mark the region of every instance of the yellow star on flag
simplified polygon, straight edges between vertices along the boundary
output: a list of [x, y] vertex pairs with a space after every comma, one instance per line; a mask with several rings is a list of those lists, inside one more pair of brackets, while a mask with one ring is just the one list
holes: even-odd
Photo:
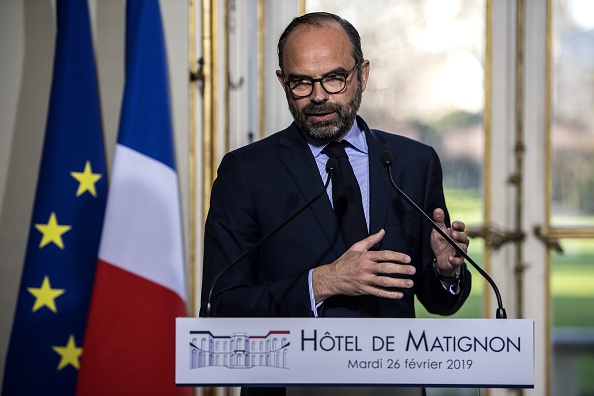
[[62, 239], [62, 235], [71, 229], [73, 227], [66, 225], [59, 225], [57, 221], [56, 216], [53, 211], [50, 216], [49, 220], [47, 224], [35, 224], [35, 228], [40, 231], [43, 235], [39, 247], [40, 249], [52, 242], [58, 246], [59, 248], [64, 249], [64, 245]]
[[57, 312], [55, 301], [56, 298], [65, 293], [65, 289], [52, 289], [48, 276], [45, 276], [43, 280], [42, 284], [40, 288], [33, 288], [31, 287], [26, 289], [36, 298], [32, 311], [35, 312], [41, 308], [45, 306], [55, 313]]
[[57, 346], [52, 346], [52, 349], [62, 357], [57, 368], [58, 372], [59, 371], [68, 365], [71, 365], [78, 370], [80, 366], [79, 358], [81, 357], [82, 353], [82, 347], [76, 347], [74, 336], [71, 334], [65, 347]]
[[79, 182], [79, 186], [76, 195], [77, 197], [88, 191], [93, 197], [97, 196], [95, 184], [98, 180], [102, 178], [102, 174], [97, 174], [92, 172], [90, 161], [86, 161], [85, 167], [83, 172], [70, 172], [71, 176], [75, 178]]

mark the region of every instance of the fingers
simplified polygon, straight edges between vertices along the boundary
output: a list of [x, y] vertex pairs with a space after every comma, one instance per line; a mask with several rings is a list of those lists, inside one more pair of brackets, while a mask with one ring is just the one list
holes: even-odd
[[460, 231], [464, 231], [465, 227], [465, 223], [461, 221], [457, 220], [455, 220], [452, 224], [452, 228], [455, 230]]
[[[396, 299], [401, 299], [404, 297], [404, 293], [401, 290], [393, 289], [371, 288], [369, 290], [364, 293], [367, 295], [372, 295], [381, 298], [393, 299], [398, 300]], [[398, 288], [401, 289], [403, 288]]]
[[[469, 245], [469, 241], [468, 237], [464, 231], [465, 229], [465, 223], [456, 219], [452, 224], [449, 230], [445, 224], [445, 212], [440, 208], [436, 208], [433, 213], [433, 218], [435, 223], [443, 230], [447, 230], [448, 233], [453, 240], [456, 241], [461, 248], [466, 251]], [[460, 253], [456, 251], [455, 255], [460, 257]]]
[[442, 229], [446, 229], [445, 220], [445, 212], [440, 208], [436, 208], [433, 213], [433, 219], [436, 224]]
[[336, 270], [334, 280], [340, 287], [340, 294], [351, 295], [372, 295], [380, 297], [397, 299], [404, 297], [401, 289], [414, 287], [414, 282], [409, 278], [416, 273], [416, 268], [410, 264], [411, 258], [406, 254], [390, 251], [360, 251], [350, 250], [334, 264]]
[[[454, 221], [452, 224], [451, 236], [458, 244], [464, 251], [467, 251], [470, 241], [467, 235], [464, 231], [465, 227], [464, 223], [460, 221]], [[462, 256], [457, 250], [455, 256]]]
[[[464, 264], [464, 254], [453, 247], [437, 230], [432, 230], [430, 241], [432, 250], [437, 261], [441, 273], [447, 276], [455, 271]], [[448, 227], [445, 223], [445, 213], [442, 209], [438, 208], [433, 211], [433, 218], [438, 227], [446, 233], [459, 247], [461, 251], [466, 252], [470, 241], [465, 231], [465, 226], [464, 222], [457, 220], [452, 222], [451, 227]]]
[[[381, 275], [405, 275], [411, 276], [416, 273], [416, 267], [412, 265], [408, 265], [411, 261], [410, 257], [401, 253], [392, 252], [386, 251], [388, 252], [376, 252], [379, 253], [387, 253], [380, 259], [372, 258], [375, 264], [376, 272], [374, 273]], [[384, 261], [385, 256], [390, 256], [389, 261]]]
[[360, 251], [367, 251], [382, 240], [384, 235], [385, 235], [385, 231], [382, 229], [376, 233], [371, 235], [364, 239], [352, 245], [349, 250]]
[[356, 285], [356, 289], [353, 289], [354, 293], [345, 293], [352, 295], [371, 295], [384, 298], [399, 299], [405, 295], [402, 289], [408, 289], [414, 286], [413, 280], [404, 278], [395, 278], [379, 274], [369, 274], [366, 278], [361, 279]]
[[322, 266], [315, 269], [312, 276], [312, 284], [316, 302], [337, 294], [354, 296], [361, 295], [371, 295], [383, 298], [398, 299], [403, 298], [404, 294], [402, 289], [413, 288], [414, 282], [409, 278], [416, 273], [416, 268], [411, 264], [411, 257], [403, 253], [385, 250], [381, 251], [369, 250], [381, 241], [385, 234], [385, 230], [381, 230], [356, 243], [343, 255], [336, 261], [326, 266]]
[[350, 251], [366, 252], [363, 258], [370, 264], [369, 272], [374, 273], [388, 275], [414, 275], [416, 268], [411, 265], [402, 265], [411, 263], [411, 257], [403, 253], [386, 250], [382, 251], [369, 251], [369, 249], [379, 243], [385, 234], [383, 229], [377, 233], [373, 234], [352, 246]]

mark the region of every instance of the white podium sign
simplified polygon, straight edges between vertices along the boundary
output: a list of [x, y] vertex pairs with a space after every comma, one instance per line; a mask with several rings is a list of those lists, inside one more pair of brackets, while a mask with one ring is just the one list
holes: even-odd
[[290, 386], [390, 385], [438, 387], [505, 387], [534, 388], [534, 324], [532, 320], [495, 319], [413, 319], [301, 318], [176, 318], [176, 384], [191, 386]]

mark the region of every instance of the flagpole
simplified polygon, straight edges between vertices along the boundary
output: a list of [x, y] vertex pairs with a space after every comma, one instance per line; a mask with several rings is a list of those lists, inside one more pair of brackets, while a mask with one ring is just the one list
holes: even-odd
[[196, 309], [197, 305], [196, 298], [197, 254], [197, 193], [196, 170], [197, 161], [196, 157], [197, 127], [197, 106], [196, 101], [198, 79], [193, 77], [198, 75], [197, 67], [196, 44], [196, 0], [189, 0], [189, 63], [190, 74], [189, 89], [189, 159], [188, 163], [189, 187], [189, 272], [189, 286], [188, 291], [189, 311], [189, 316], [196, 316]]

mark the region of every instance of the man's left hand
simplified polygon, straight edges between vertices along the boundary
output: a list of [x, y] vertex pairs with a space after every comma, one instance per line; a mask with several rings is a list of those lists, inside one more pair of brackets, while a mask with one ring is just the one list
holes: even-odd
[[[453, 277], [464, 262], [464, 257], [453, 247], [445, 239], [439, 232], [433, 229], [431, 234], [430, 241], [431, 247], [435, 258], [437, 262], [438, 270], [441, 275], [448, 277]], [[436, 224], [460, 246], [465, 253], [468, 249], [469, 239], [464, 231], [465, 227], [464, 223], [460, 221], [454, 221], [451, 228], [447, 228], [445, 224], [445, 214], [442, 209], [438, 208], [433, 211], [433, 218]]]

